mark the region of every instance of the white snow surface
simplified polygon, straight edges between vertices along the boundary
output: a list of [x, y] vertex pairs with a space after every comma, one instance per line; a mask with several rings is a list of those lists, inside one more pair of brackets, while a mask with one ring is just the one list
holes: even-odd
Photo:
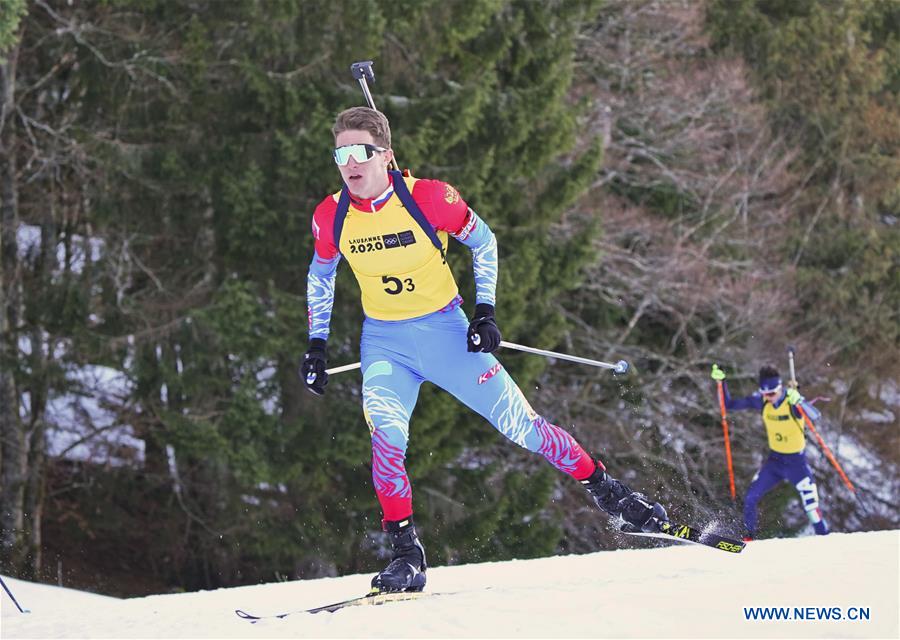
[[[428, 572], [428, 591], [445, 595], [375, 607], [358, 607], [314, 615], [302, 613], [252, 624], [234, 615], [238, 608], [257, 614], [272, 614], [330, 603], [365, 593], [371, 578], [369, 574], [126, 599], [119, 599], [5, 578], [17, 601], [31, 612], [21, 615], [6, 594], [1, 592], [0, 635], [5, 638], [580, 638], [898, 638], [900, 634], [900, 530], [754, 541], [739, 555], [688, 545], [432, 568]], [[744, 610], [749, 607], [841, 608], [844, 620], [746, 620]], [[847, 620], [852, 607], [867, 608], [869, 620]]]

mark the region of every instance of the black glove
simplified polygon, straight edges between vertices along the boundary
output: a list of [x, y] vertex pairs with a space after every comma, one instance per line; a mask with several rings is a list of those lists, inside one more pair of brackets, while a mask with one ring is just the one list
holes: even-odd
[[309, 347], [300, 364], [299, 375], [309, 391], [317, 395], [324, 395], [328, 379], [328, 375], [326, 372], [327, 358], [326, 349], [326, 340], [318, 338], [314, 338], [309, 341]]
[[476, 307], [474, 316], [469, 325], [467, 336], [467, 352], [482, 352], [491, 353], [499, 347], [502, 337], [494, 317], [494, 305], [479, 303]]

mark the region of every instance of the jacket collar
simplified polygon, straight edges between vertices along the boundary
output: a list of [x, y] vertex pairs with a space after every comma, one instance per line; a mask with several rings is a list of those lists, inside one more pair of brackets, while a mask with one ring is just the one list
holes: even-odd
[[394, 192], [393, 181], [393, 177], [389, 172], [389, 184], [386, 190], [376, 197], [364, 199], [358, 198], [348, 191], [350, 197], [350, 201], [354, 208], [366, 212], [376, 212], [382, 208], [388, 201]]

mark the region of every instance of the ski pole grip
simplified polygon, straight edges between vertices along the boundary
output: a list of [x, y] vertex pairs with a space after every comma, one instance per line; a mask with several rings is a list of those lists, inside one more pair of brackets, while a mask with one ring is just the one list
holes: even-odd
[[375, 81], [373, 69], [372, 70], [373, 61], [369, 60], [370, 61], [360, 61], [351, 64], [351, 72], [354, 78], [358, 80], [363, 80], [364, 78], [369, 81], [373, 82]]

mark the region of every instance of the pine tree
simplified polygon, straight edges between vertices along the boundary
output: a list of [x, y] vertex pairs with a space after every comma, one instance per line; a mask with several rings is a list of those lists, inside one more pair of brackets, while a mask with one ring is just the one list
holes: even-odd
[[24, 3], [17, 0], [2, 0], [0, 4], [0, 530], [2, 534], [0, 541], [7, 570], [20, 568], [25, 552], [25, 492], [27, 472], [26, 438], [20, 417], [16, 370], [21, 302], [21, 281], [17, 235], [18, 222], [17, 153], [17, 131], [15, 119], [16, 88], [16, 71], [18, 56], [19, 21], [25, 9]]

